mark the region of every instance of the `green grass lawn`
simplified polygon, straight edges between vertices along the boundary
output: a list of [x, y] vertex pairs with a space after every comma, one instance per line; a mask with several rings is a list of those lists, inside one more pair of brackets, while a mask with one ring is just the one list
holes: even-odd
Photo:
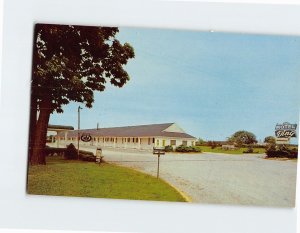
[[90, 197], [107, 198], [126, 199], [143, 200], [172, 201], [186, 201], [176, 190], [160, 179], [151, 176], [134, 170], [106, 163], [99, 165], [92, 162], [88, 162], [64, 160], [56, 157], [49, 157], [47, 160], [47, 165], [34, 166], [30, 166], [28, 172], [28, 183], [27, 192], [30, 194], [64, 196]]
[[[247, 150], [247, 148], [237, 148], [233, 150], [225, 150], [220, 147], [217, 147], [213, 149], [212, 150], [210, 146], [198, 146], [201, 148], [202, 152], [211, 152], [218, 153], [235, 154], [242, 154], [244, 153], [242, 152]], [[263, 148], [253, 148], [254, 152], [257, 153], [261, 153], [259, 154], [265, 153], [265, 149]]]

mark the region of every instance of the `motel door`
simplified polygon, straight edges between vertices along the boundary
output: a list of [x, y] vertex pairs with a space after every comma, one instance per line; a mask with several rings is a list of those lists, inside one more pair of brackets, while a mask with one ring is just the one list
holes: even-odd
[[162, 146], [165, 147], [166, 141], [167, 140], [162, 140]]

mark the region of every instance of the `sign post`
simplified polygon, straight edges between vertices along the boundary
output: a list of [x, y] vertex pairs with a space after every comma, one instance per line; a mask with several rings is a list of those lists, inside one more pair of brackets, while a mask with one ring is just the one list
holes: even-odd
[[154, 147], [153, 150], [153, 154], [157, 154], [158, 158], [157, 163], [157, 178], [159, 178], [159, 171], [160, 159], [160, 155], [164, 155], [165, 153], [165, 149], [163, 148]]

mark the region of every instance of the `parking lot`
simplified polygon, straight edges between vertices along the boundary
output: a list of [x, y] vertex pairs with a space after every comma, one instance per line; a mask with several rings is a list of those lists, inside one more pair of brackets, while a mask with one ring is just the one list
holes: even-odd
[[[189, 196], [193, 202], [201, 203], [257, 205], [287, 207], [294, 206], [296, 185], [296, 171], [297, 165], [296, 161], [289, 161], [269, 160], [263, 159], [264, 155], [231, 155], [206, 153], [196, 154], [189, 154], [169, 153], [160, 157], [160, 177], [179, 189]], [[132, 168], [156, 176], [157, 172], [157, 156], [148, 152], [128, 151], [105, 149], [103, 153], [105, 161]]]

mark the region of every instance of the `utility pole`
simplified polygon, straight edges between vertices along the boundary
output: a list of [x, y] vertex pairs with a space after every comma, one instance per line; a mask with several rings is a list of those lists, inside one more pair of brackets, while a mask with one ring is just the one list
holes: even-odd
[[80, 145], [79, 147], [80, 141], [80, 131], [79, 133], [80, 129], [80, 109], [82, 109], [79, 105], [78, 110], [78, 132], [77, 137], [78, 141], [77, 139], [78, 144], [77, 148], [78, 147], [77, 155], [78, 157], [77, 159], [79, 160], [79, 149]]

